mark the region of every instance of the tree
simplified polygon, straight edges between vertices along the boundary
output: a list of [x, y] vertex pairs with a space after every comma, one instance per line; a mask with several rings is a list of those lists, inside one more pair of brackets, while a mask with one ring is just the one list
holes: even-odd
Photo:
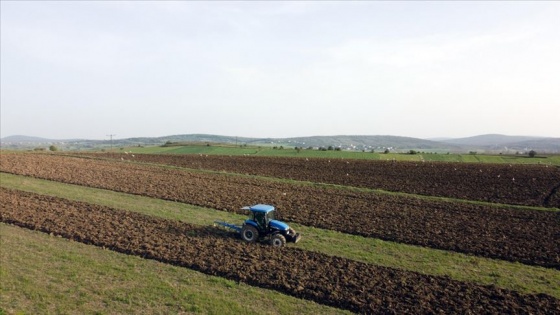
[[528, 157], [534, 158], [536, 156], [537, 152], [533, 150], [530, 150], [528, 154], [530, 156]]
[[58, 148], [56, 146], [52, 145], [49, 147], [49, 150], [55, 152], [53, 151], [58, 151]]

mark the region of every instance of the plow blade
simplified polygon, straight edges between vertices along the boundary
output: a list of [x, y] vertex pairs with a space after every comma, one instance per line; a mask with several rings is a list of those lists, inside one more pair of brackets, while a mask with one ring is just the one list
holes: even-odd
[[214, 221], [214, 223], [223, 227], [224, 227], [237, 231], [239, 234], [241, 231], [242, 227], [237, 225], [232, 224], [222, 221]]

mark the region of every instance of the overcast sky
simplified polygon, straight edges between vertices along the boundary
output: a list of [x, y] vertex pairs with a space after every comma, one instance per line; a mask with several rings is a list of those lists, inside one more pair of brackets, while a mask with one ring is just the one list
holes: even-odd
[[393, 135], [423, 138], [438, 137], [464, 137], [490, 133], [560, 137], [560, 1], [526, 2], [345, 2], [253, 2], [43, 1], [1, 1], [1, 136], [26, 135], [57, 139], [82, 138], [107, 140], [110, 133], [119, 138], [199, 133], [252, 137], [287, 137], [325, 135]]

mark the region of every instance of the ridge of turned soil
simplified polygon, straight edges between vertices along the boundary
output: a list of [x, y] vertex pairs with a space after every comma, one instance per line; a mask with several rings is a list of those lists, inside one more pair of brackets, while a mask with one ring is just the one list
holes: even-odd
[[560, 312], [560, 300], [544, 294], [525, 295], [491, 286], [483, 286], [452, 280], [447, 277], [428, 276], [412, 272], [372, 265], [318, 253], [304, 251], [296, 248], [275, 248], [265, 245], [244, 243], [225, 232], [211, 227], [199, 227], [171, 220], [167, 220], [91, 204], [8, 189], [0, 187], [0, 220], [4, 222], [113, 250], [190, 268], [211, 275], [215, 275], [261, 287], [274, 289], [283, 293], [360, 313], [391, 314], [413, 313], [516, 314], [556, 314]]
[[560, 268], [560, 212], [510, 209], [489, 206], [353, 191], [333, 188], [295, 185], [252, 178], [195, 172], [115, 161], [106, 161], [50, 155], [10, 154], [2, 157], [0, 168], [4, 172], [93, 187], [181, 202], [233, 212], [241, 213], [240, 208], [249, 204], [266, 203], [275, 205], [284, 220], [295, 222], [310, 226], [404, 243], [460, 252], [558, 269]]

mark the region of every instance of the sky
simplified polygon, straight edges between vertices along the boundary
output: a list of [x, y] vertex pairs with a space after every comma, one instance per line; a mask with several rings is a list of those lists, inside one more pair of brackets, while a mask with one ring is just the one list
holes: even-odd
[[0, 49], [1, 137], [23, 135], [57, 139], [98, 139], [165, 136], [180, 134], [212, 134], [245, 137], [272, 137], [276, 138], [323, 135], [390, 135], [420, 138], [449, 137], [459, 138], [491, 133], [554, 137], [560, 136], [560, 1], [443, 2], [301, 1], [278, 2], [266, 1], [211, 1], [1, 1]]

